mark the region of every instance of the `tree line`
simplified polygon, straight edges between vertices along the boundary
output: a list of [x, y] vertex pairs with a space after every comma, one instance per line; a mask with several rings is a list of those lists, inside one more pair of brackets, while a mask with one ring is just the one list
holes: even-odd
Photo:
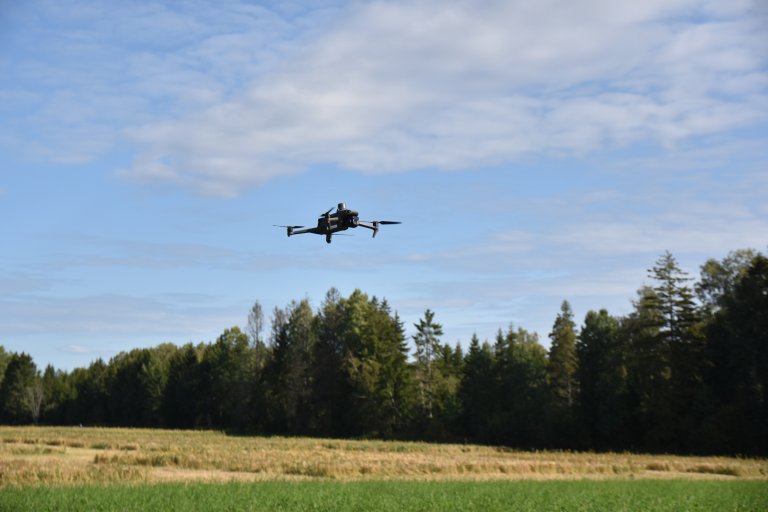
[[704, 264], [696, 282], [680, 269], [673, 255], [666, 251], [648, 272], [653, 284], [639, 289], [630, 314], [616, 317], [604, 309], [588, 312], [579, 327], [566, 300], [553, 322], [548, 350], [534, 334], [518, 326], [500, 330], [492, 342], [473, 336], [466, 348], [442, 342], [443, 330], [429, 309], [417, 323], [409, 346], [403, 322], [387, 302], [357, 290], [345, 298], [332, 288], [316, 311], [306, 299], [272, 311], [268, 333], [259, 301], [254, 304], [245, 329], [228, 328], [213, 342], [178, 346], [168, 343], [118, 354], [107, 362], [99, 358], [86, 367], [63, 372], [48, 365], [41, 373], [29, 355], [0, 350], [0, 415], [1, 423], [224, 429], [237, 432], [342, 437], [367, 437], [476, 442], [522, 448], [661, 451], [683, 453], [768, 455], [768, 258], [754, 250], [740, 250]]

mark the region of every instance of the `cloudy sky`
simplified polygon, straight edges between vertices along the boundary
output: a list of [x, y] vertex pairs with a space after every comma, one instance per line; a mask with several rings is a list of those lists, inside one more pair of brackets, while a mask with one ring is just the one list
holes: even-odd
[[[332, 286], [346, 296], [356, 288], [388, 300], [409, 327], [430, 307], [445, 329], [444, 341], [466, 343], [474, 332], [483, 339], [512, 324], [538, 332], [544, 343], [563, 299], [572, 303], [578, 323], [591, 308], [624, 315], [658, 255], [668, 249], [694, 277], [703, 261], [748, 246], [765, 252], [768, 239], [768, 8], [763, 1], [679, 0], [611, 1], [607, 0], [339, 2], [151, 1], [34, 0], [0, 3], [0, 345], [32, 354], [38, 364], [70, 369], [139, 346], [212, 340], [227, 327], [245, 324], [248, 310], [256, 299], [268, 310], [307, 297], [316, 308]], [[343, 200], [364, 218], [400, 220], [404, 224], [384, 228], [376, 239], [358, 229], [328, 245], [315, 234], [289, 238], [272, 224], [312, 224], [318, 215]]]

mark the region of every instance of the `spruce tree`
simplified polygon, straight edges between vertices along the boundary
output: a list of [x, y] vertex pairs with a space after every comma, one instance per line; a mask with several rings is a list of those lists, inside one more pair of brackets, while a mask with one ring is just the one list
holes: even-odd
[[578, 392], [578, 381], [577, 377], [578, 361], [576, 351], [576, 330], [571, 307], [568, 301], [563, 301], [560, 312], [555, 320], [552, 330], [549, 335], [551, 342], [549, 353], [549, 361], [548, 372], [550, 385], [553, 395], [555, 405], [562, 411], [569, 411], [573, 408]]
[[435, 362], [441, 349], [440, 338], [443, 334], [442, 325], [434, 322], [434, 313], [428, 309], [424, 312], [424, 317], [415, 325], [417, 332], [413, 337], [416, 348], [416, 359], [417, 379], [421, 408], [424, 416], [430, 420], [434, 417], [435, 383], [438, 377]]
[[464, 362], [462, 376], [459, 389], [459, 396], [461, 405], [460, 424], [463, 433], [471, 439], [479, 441], [487, 441], [489, 437], [489, 430], [488, 426], [494, 405], [495, 395], [495, 383], [493, 371], [494, 363], [493, 351], [487, 341], [481, 344], [476, 334], [473, 334]]
[[604, 309], [598, 312], [589, 311], [585, 318], [584, 325], [579, 334], [576, 346], [578, 358], [578, 377], [580, 386], [579, 405], [581, 422], [585, 429], [588, 437], [589, 446], [599, 449], [618, 449], [624, 446], [624, 429], [626, 418], [626, 386], [627, 374], [624, 349], [618, 336], [619, 322]]

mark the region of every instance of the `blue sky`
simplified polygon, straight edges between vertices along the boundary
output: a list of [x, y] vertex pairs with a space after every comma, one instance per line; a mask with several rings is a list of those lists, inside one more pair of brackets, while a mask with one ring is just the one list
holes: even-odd
[[[539, 333], [544, 344], [562, 300], [570, 300], [579, 323], [588, 310], [602, 308], [624, 315], [658, 255], [668, 249], [694, 277], [704, 260], [741, 248], [767, 249], [768, 235], [768, 10], [764, 2], [692, 0], [617, 2], [603, 0], [343, 2], [121, 2], [31, 0], [0, 5], [0, 345], [32, 354], [38, 364], [70, 369], [139, 346], [212, 340], [230, 325], [243, 325], [255, 299], [267, 310], [307, 297], [316, 308], [332, 286], [346, 296], [356, 288], [387, 299], [413, 333], [412, 325], [429, 307], [444, 326], [444, 341], [466, 343], [474, 332], [488, 340], [511, 323]], [[272, 224], [307, 224], [339, 201], [359, 210], [362, 218], [402, 220], [372, 240], [368, 231], [326, 242], [314, 234], [289, 238]]]

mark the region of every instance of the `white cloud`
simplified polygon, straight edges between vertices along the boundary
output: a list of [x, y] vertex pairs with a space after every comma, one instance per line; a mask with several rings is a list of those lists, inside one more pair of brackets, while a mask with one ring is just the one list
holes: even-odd
[[[131, 131], [141, 151], [126, 175], [139, 180], [171, 181], [197, 187], [209, 193], [236, 194], [242, 186], [259, 184], [279, 175], [299, 172], [316, 163], [330, 163], [367, 173], [398, 172], [419, 168], [467, 168], [501, 163], [532, 153], [580, 154], [643, 141], [659, 142], [670, 147], [687, 138], [726, 131], [764, 119], [766, 103], [758, 28], [748, 19], [748, 3], [726, 13], [715, 12], [710, 4], [690, 1], [633, 3], [633, 8], [609, 2], [548, 2], [445, 2], [371, 3], [352, 7], [333, 25], [290, 59], [255, 81], [247, 92], [180, 119], [148, 123]], [[696, 13], [709, 17], [695, 22]]]
[[14, 57], [0, 61], [0, 99], [0, 111], [8, 121], [0, 131], [0, 144], [36, 157], [66, 163], [86, 162], [128, 140], [135, 155], [120, 174], [135, 181], [176, 183], [216, 195], [232, 195], [281, 175], [299, 173], [314, 165], [330, 164], [365, 173], [403, 172], [415, 169], [464, 169], [501, 164], [532, 155], [583, 155], [638, 143], [662, 144], [673, 154], [681, 143], [700, 136], [721, 134], [765, 120], [768, 46], [762, 33], [763, 11], [750, 1], [665, 0], [624, 3], [603, 1], [425, 1], [257, 6], [239, 2], [169, 6], [157, 1], [106, 7], [100, 2], [40, 2], [14, 9], [6, 53]]
[[334, 8], [304, 7], [294, 13], [282, 6], [270, 8], [237, 2], [182, 4], [171, 6], [159, 1], [112, 5], [86, 0], [55, 2], [37, 0], [9, 7], [7, 18], [0, 17], [0, 33], [6, 36], [0, 43], [0, 97], [15, 100], [0, 103], [0, 111], [6, 121], [0, 129], [0, 144], [26, 156], [63, 163], [80, 163], [90, 161], [123, 141], [125, 128], [206, 108], [219, 103], [271, 68], [309, 33], [324, 25]]

